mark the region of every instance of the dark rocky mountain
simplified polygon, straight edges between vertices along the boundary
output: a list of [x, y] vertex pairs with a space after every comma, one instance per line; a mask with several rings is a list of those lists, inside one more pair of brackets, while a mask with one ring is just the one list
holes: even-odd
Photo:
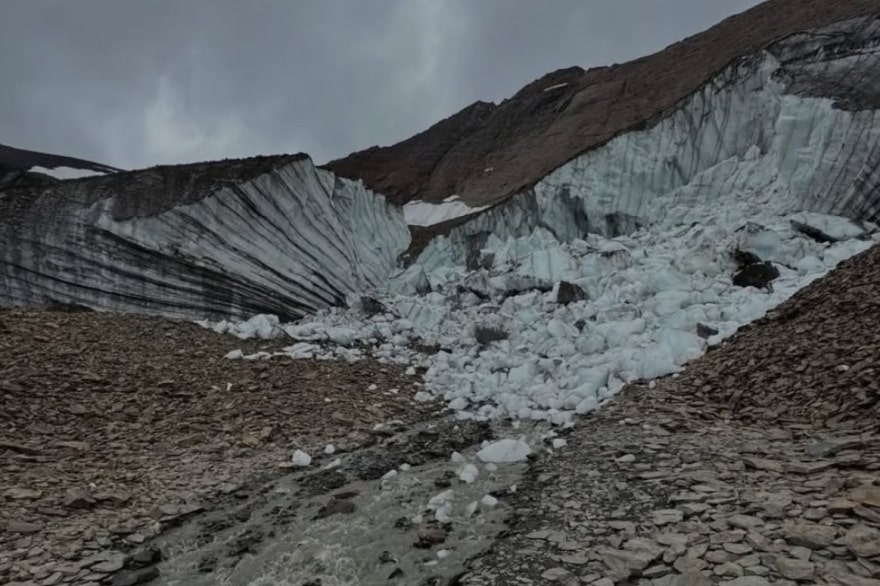
[[[372, 147], [326, 164], [326, 168], [343, 177], [363, 179], [368, 187], [402, 204], [415, 198], [438, 202], [455, 193], [472, 206], [496, 203], [531, 186], [554, 169], [585, 152], [597, 148], [619, 134], [652, 125], [736, 59], [766, 49], [783, 38], [841, 21], [880, 13], [880, 0], [770, 0], [652, 55], [626, 63], [584, 71], [579, 66], [555, 71], [529, 84], [499, 105], [479, 101], [419, 134], [389, 147]], [[877, 77], [844, 70], [839, 75], [797, 84], [791, 90], [803, 95], [834, 96], [842, 108], [864, 107], [867, 101], [876, 104]], [[851, 37], [842, 34], [831, 44], [844, 51]]]

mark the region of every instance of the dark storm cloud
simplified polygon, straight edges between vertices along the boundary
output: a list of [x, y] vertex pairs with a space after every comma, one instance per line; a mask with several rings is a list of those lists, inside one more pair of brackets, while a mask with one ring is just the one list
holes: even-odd
[[541, 3], [531, 0], [200, 0], [6, 0], [0, 13], [0, 143], [77, 156], [126, 167], [276, 152], [307, 151], [320, 162], [375, 144], [389, 144], [420, 131], [477, 99], [499, 101], [532, 80], [552, 70], [572, 65], [587, 67], [625, 61], [657, 50], [758, 2], [754, 0], [549, 0]]

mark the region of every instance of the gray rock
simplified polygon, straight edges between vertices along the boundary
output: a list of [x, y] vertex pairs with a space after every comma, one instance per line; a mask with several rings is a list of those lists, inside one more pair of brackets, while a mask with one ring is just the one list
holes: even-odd
[[724, 586], [769, 586], [772, 584], [767, 579], [759, 576], [743, 576], [730, 581], [724, 582]]
[[107, 573], [111, 573], [119, 571], [124, 567], [125, 557], [120, 555], [119, 556], [115, 556], [109, 560], [96, 564], [90, 567], [90, 570], [94, 572]]
[[656, 525], [661, 526], [681, 522], [684, 518], [684, 512], [677, 509], [661, 509], [652, 512], [652, 522]]
[[733, 562], [727, 562], [716, 566], [712, 569], [715, 575], [723, 577], [729, 577], [733, 578], [743, 576], [744, 572], [742, 567]]
[[599, 552], [601, 558], [607, 567], [616, 573], [630, 575], [642, 571], [650, 565], [656, 558], [654, 554], [650, 552], [640, 551], [631, 551], [615, 549], [604, 549]]
[[111, 586], [134, 586], [138, 584], [146, 583], [159, 577], [159, 570], [155, 567], [151, 567], [133, 571], [126, 571], [115, 574], [111, 582]]
[[788, 527], [786, 531], [786, 539], [792, 545], [798, 545], [815, 550], [825, 548], [833, 542], [837, 535], [837, 529], [834, 527], [809, 523], [803, 523]]
[[541, 575], [542, 578], [549, 581], [554, 582], [565, 579], [572, 574], [564, 568], [560, 567], [555, 568], [547, 569]]
[[42, 527], [39, 523], [14, 519], [7, 522], [7, 531], [11, 533], [32, 534], [39, 532]]
[[778, 557], [775, 561], [775, 566], [780, 575], [788, 579], [799, 581], [806, 581], [812, 579], [815, 571], [815, 565], [811, 562], [790, 558]]
[[880, 531], [864, 525], [856, 525], [848, 531], [845, 536], [844, 541], [848, 549], [855, 555], [862, 558], [872, 558], [876, 556], [880, 556]]
[[736, 514], [727, 518], [728, 524], [735, 528], [738, 528], [748, 530], [758, 527], [764, 524], [763, 520], [755, 516], [740, 514]]
[[[662, 583], [665, 586], [711, 586], [711, 580], [698, 571], [688, 571], [676, 576], [667, 576], [668, 581]], [[660, 583], [659, 580], [654, 583], [656, 584]]]
[[557, 302], [563, 305], [567, 305], [574, 302], [585, 300], [588, 298], [586, 291], [578, 285], [565, 281], [560, 281], [557, 293]]

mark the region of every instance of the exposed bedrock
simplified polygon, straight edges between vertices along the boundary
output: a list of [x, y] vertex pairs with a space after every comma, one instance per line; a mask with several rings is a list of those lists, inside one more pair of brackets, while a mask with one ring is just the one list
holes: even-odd
[[814, 211], [876, 222], [880, 214], [880, 21], [873, 18], [859, 18], [786, 38], [758, 54], [738, 59], [662, 119], [652, 121], [645, 129], [629, 132], [560, 166], [529, 189], [452, 230], [447, 237], [432, 241], [417, 260], [426, 270], [452, 262], [463, 263], [474, 245], [471, 240], [491, 233], [501, 237], [524, 236], [541, 226], [564, 242], [591, 232], [609, 236], [627, 233], [641, 225], [677, 216], [686, 224], [690, 205], [718, 200], [719, 210], [742, 201], [764, 201], [776, 212]]
[[382, 284], [409, 243], [409, 234], [401, 212], [382, 197], [364, 189], [363, 185], [315, 168], [307, 156], [266, 157], [150, 169], [110, 176], [0, 192], [0, 304], [25, 306], [75, 304], [98, 309], [141, 312], [188, 318], [246, 317], [264, 312], [290, 320], [321, 308], [345, 303], [347, 296]]

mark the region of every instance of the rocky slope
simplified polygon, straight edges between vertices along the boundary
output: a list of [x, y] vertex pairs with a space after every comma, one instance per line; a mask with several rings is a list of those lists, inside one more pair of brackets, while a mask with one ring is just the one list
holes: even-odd
[[760, 55], [765, 49], [780, 59], [783, 68], [777, 73], [787, 95], [833, 98], [841, 109], [862, 110], [876, 102], [875, 89], [863, 66], [849, 67], [859, 63], [863, 50], [874, 45], [861, 34], [872, 27], [869, 20], [880, 11], [878, 0], [849, 0], [831, 3], [820, 0], [771, 0], [650, 56], [622, 64], [585, 71], [576, 67], [559, 70], [535, 81], [501, 104], [478, 102], [412, 138], [388, 147], [374, 147], [328, 164], [327, 168], [343, 176], [363, 179], [368, 186], [400, 204], [416, 199], [438, 202], [455, 193], [472, 206], [494, 203], [527, 189], [561, 165], [627, 131], [650, 128], [679, 107], [681, 102], [696, 92], [716, 89], [710, 80], [748, 56]]
[[346, 296], [381, 283], [396, 265], [398, 255], [407, 248], [409, 237], [401, 212], [359, 184], [315, 168], [306, 155], [290, 155], [156, 168], [42, 186], [13, 188], [0, 192], [0, 299], [5, 304], [34, 306], [70, 303], [94, 308], [190, 317], [243, 317], [268, 312], [291, 319], [323, 307], [345, 303]]
[[417, 377], [405, 375], [402, 367], [371, 362], [261, 361], [228, 361], [221, 357], [232, 348], [267, 349], [274, 345], [214, 334], [193, 324], [146, 316], [99, 313], [68, 313], [0, 310], [0, 491], [0, 584], [68, 584], [125, 583], [121, 560], [147, 539], [198, 512], [217, 495], [238, 501], [250, 493], [247, 483], [289, 467], [292, 450], [303, 449], [318, 457], [330, 442], [341, 454], [376, 439], [373, 427], [393, 419], [409, 425], [428, 416], [428, 406], [412, 404]]

